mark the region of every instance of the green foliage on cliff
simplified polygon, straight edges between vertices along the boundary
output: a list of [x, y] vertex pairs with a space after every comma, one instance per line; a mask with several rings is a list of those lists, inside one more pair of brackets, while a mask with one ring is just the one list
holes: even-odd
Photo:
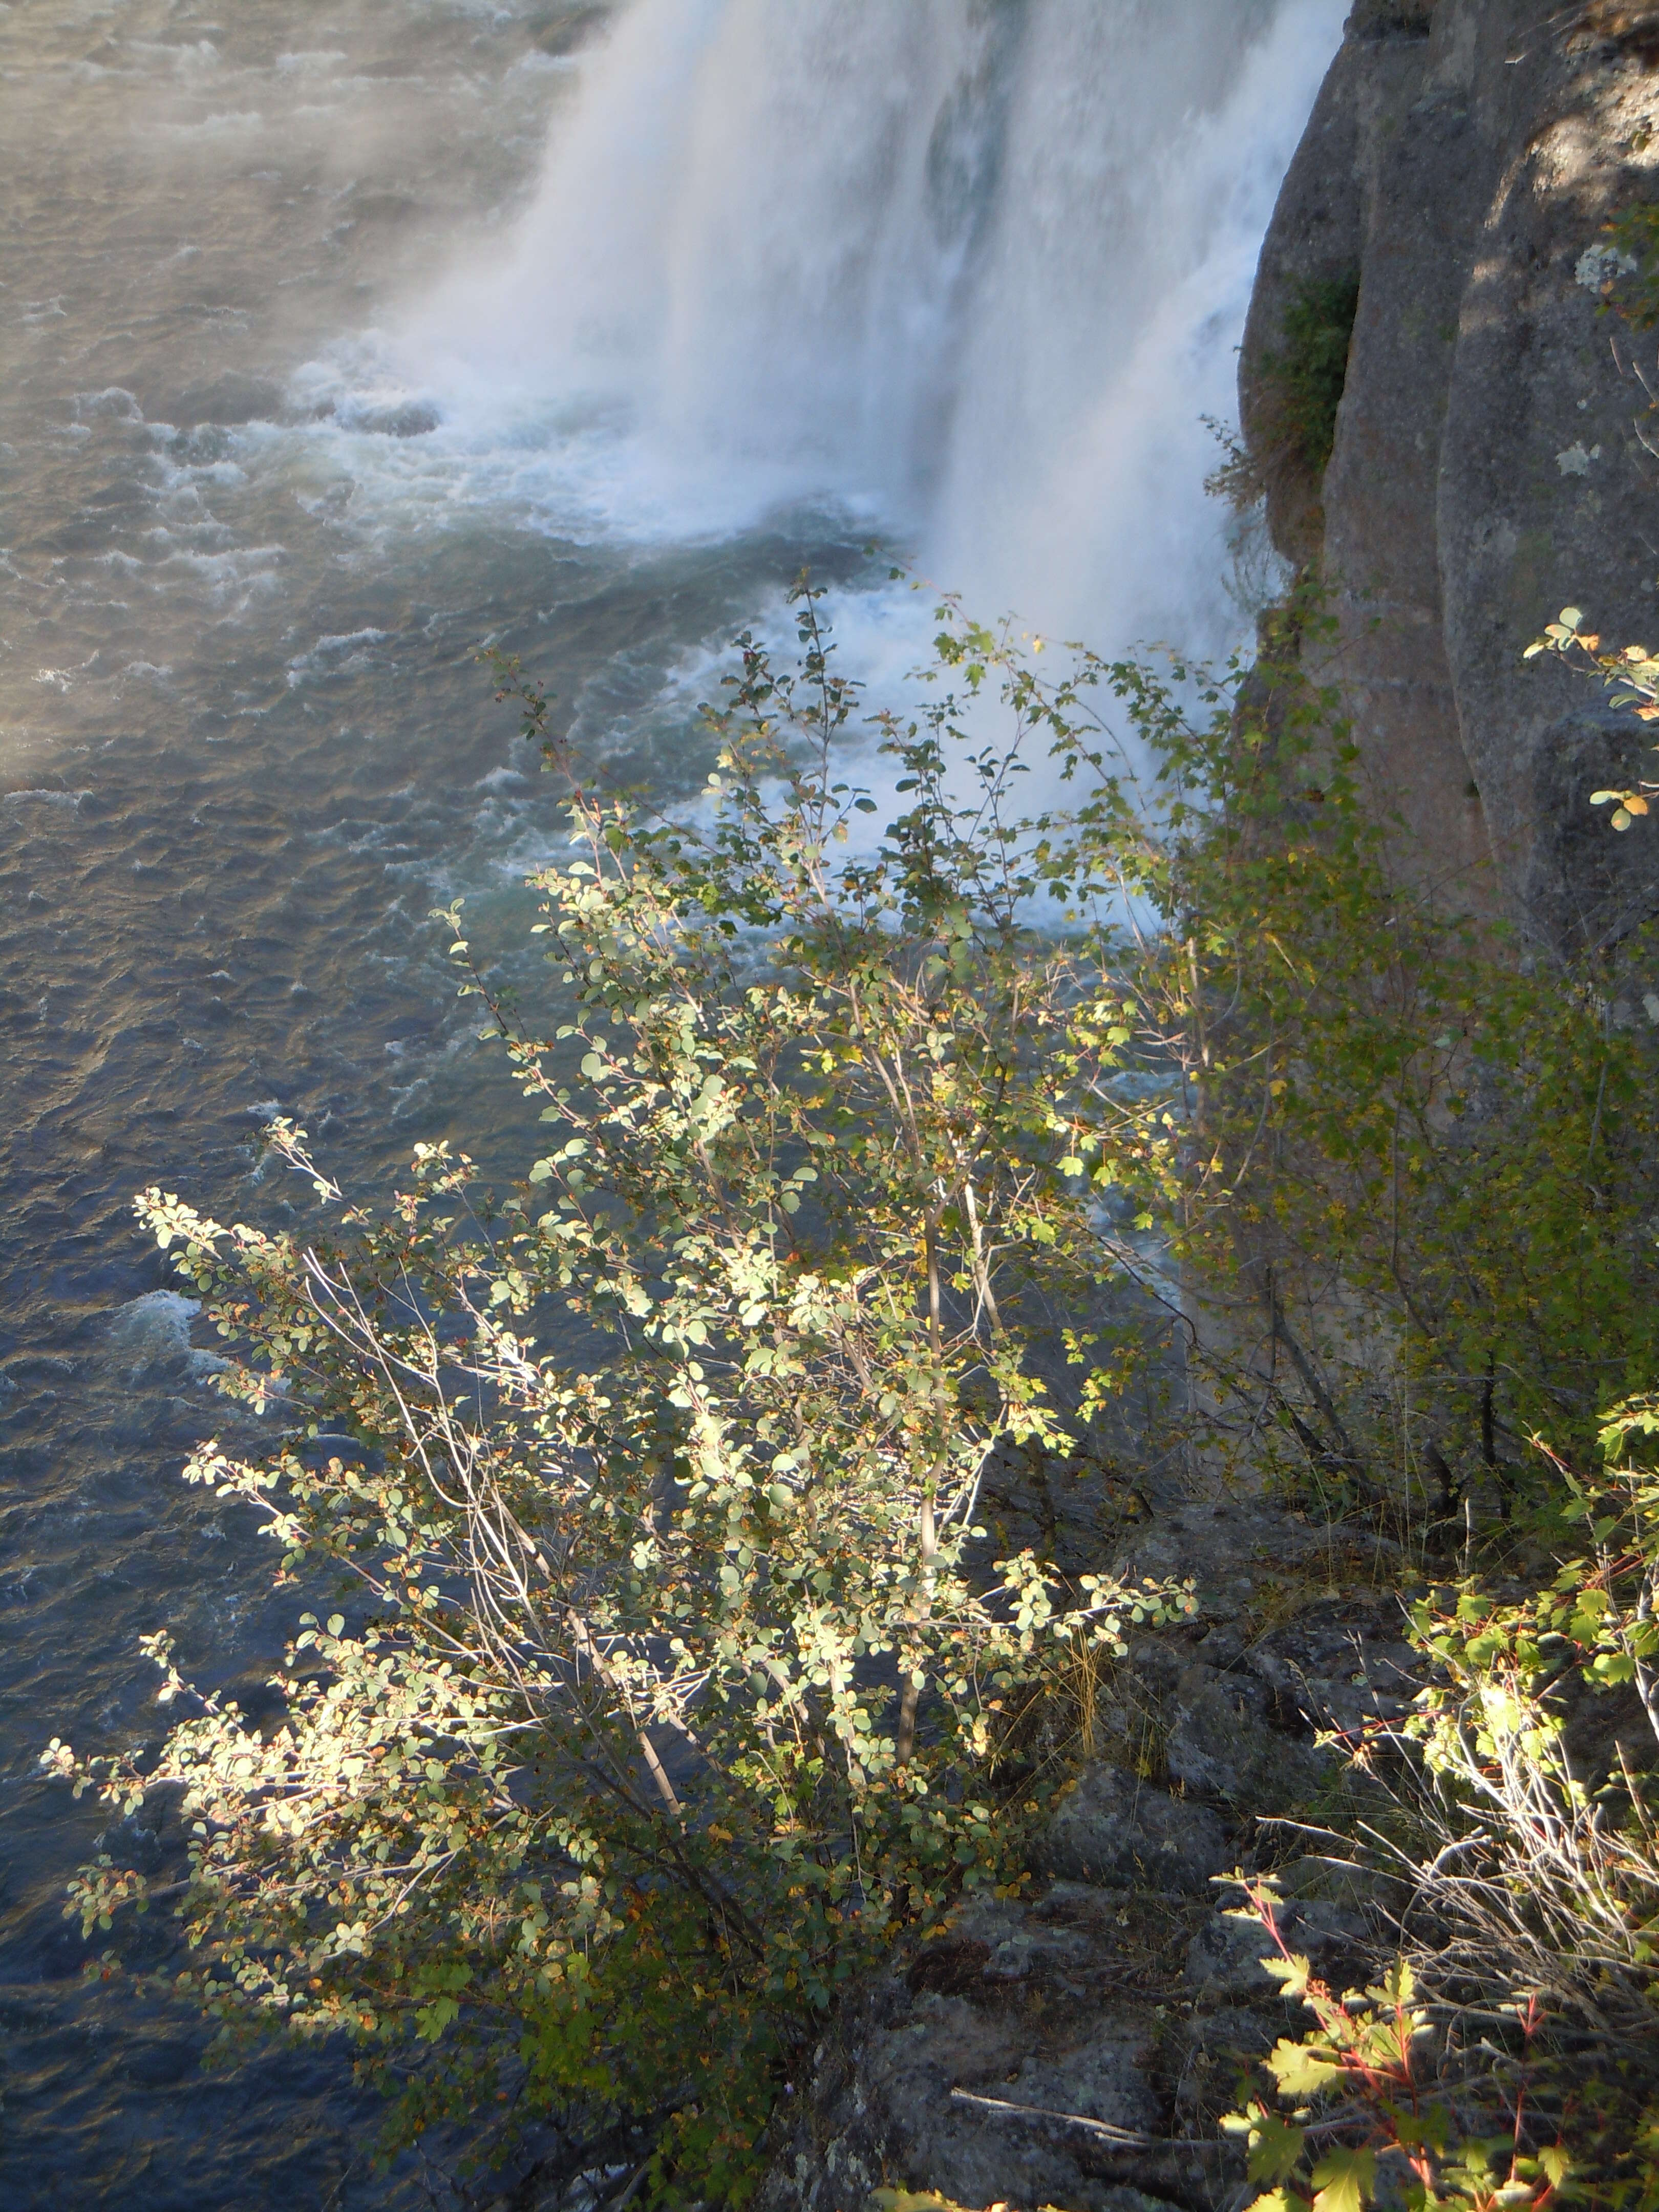
[[1255, 355], [1247, 364], [1251, 398], [1248, 448], [1215, 425], [1227, 453], [1223, 464], [1206, 481], [1206, 489], [1242, 511], [1251, 507], [1276, 482], [1318, 489], [1331, 457], [1360, 292], [1357, 274], [1297, 281], [1285, 310], [1277, 343]]
[[[976, 1511], [991, 1455], [1030, 1443], [1053, 1451], [1180, 1348], [1188, 1402], [1159, 1432], [1334, 1511], [1363, 1512], [1430, 1563], [1488, 1512], [1547, 1540], [1565, 1529], [1606, 1407], [1659, 1371], [1659, 1281], [1650, 1224], [1659, 1097], [1647, 1033], [1620, 1024], [1599, 973], [1531, 969], [1414, 892], [1389, 830], [1362, 805], [1336, 704], [1299, 673], [1310, 605], [1287, 611], [1255, 669], [1214, 680], [1075, 653], [1058, 671], [945, 607], [920, 710], [866, 714], [803, 592], [797, 668], [741, 640], [701, 811], [670, 823], [599, 788], [552, 743], [539, 692], [504, 672], [568, 796], [570, 856], [534, 878], [552, 976], [533, 1010], [514, 1005], [451, 913], [453, 957], [528, 1100], [523, 1182], [495, 1201], [459, 1150], [426, 1146], [386, 1201], [348, 1200], [296, 1129], [271, 1133], [319, 1204], [305, 1231], [218, 1225], [156, 1188], [140, 1209], [236, 1355], [223, 1388], [283, 1425], [269, 1458], [206, 1447], [188, 1472], [264, 1516], [289, 1589], [350, 1593], [301, 1618], [271, 1726], [191, 1690], [154, 1639], [177, 1722], [158, 1756], [46, 1754], [48, 1765], [129, 1809], [167, 1790], [195, 1826], [181, 1915], [198, 1956], [188, 1987], [233, 2029], [348, 2036], [398, 2100], [392, 2140], [480, 2108], [557, 2119], [570, 2174], [623, 2163], [660, 2203], [743, 2203], [759, 2175], [764, 2119], [842, 1984], [970, 1887], [1011, 1873], [1034, 1789], [1007, 1719], [1085, 1647], [1180, 1612], [1182, 1592], [1062, 1580], [1041, 1555], [994, 1556]], [[145, 1899], [145, 1878], [100, 1862], [75, 1898], [89, 1928]], [[886, 805], [856, 780], [859, 738], [890, 765]], [[1074, 1372], [1066, 1403], [1040, 1377], [1056, 1328]], [[1033, 767], [1060, 803], [1022, 810]]]
[[1644, 332], [1659, 326], [1659, 204], [1643, 201], [1623, 209], [1606, 228], [1609, 245], [1589, 256], [1598, 265], [1585, 274], [1599, 273], [1603, 297], [1634, 329]]
[[[1425, 1682], [1408, 1719], [1376, 1722], [1355, 1748], [1367, 1765], [1407, 1778], [1394, 1796], [1396, 1834], [1383, 1863], [1410, 1899], [1398, 1923], [1408, 1946], [1376, 1986], [1340, 1992], [1283, 1941], [1272, 1883], [1247, 1884], [1248, 1909], [1273, 1947], [1264, 1961], [1313, 2022], [1279, 2042], [1265, 2063], [1262, 2092], [1226, 2123], [1247, 2143], [1249, 2179], [1267, 2186], [1251, 2212], [1306, 2212], [1340, 2196], [1346, 2204], [1543, 2211], [1557, 2201], [1620, 2209], [1659, 2203], [1659, 2054], [1652, 2026], [1659, 1972], [1659, 1414], [1650, 1351], [1635, 1362], [1642, 1388], [1609, 1405], [1594, 1436], [1560, 1448], [1542, 1418], [1529, 1441], [1549, 1480], [1532, 1528], [1545, 1542], [1522, 1561], [1494, 1559], [1419, 1596], [1409, 1616]], [[1643, 645], [1607, 649], [1571, 607], [1529, 647], [1595, 677], [1644, 722], [1659, 716], [1659, 665]], [[1650, 784], [1592, 795], [1624, 831], [1650, 812]], [[1579, 1206], [1587, 1239], [1603, 1229], [1602, 1189], [1587, 1161]], [[1651, 946], [1625, 947], [1626, 974], [1644, 972]]]
[[1315, 478], [1322, 477], [1334, 447], [1337, 415], [1346, 383], [1348, 358], [1359, 297], [1358, 278], [1347, 276], [1299, 282], [1284, 315], [1282, 348], [1263, 356], [1261, 374], [1273, 394], [1276, 416], [1301, 465]]

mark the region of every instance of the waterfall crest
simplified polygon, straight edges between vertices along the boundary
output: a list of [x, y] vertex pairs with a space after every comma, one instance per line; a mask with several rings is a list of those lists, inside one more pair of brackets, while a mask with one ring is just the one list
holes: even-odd
[[1041, 627], [1212, 643], [1223, 528], [1200, 484], [1213, 451], [1200, 416], [1232, 415], [1235, 360], [1257, 252], [1278, 186], [1340, 33], [1346, 0], [632, 0], [586, 62], [578, 97], [555, 122], [536, 198], [494, 272], [457, 281], [424, 323], [433, 380], [514, 408], [553, 410], [554, 435], [615, 435], [662, 501], [694, 529], [722, 530], [800, 499], [832, 499], [905, 535], [927, 569], [988, 611], [1010, 606]]

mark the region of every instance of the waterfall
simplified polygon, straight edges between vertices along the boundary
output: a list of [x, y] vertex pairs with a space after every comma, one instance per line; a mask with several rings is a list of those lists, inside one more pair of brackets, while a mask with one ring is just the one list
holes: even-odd
[[686, 532], [729, 529], [799, 501], [828, 500], [899, 533], [936, 581], [962, 590], [975, 607], [1121, 643], [1152, 634], [1213, 646], [1224, 529], [1201, 483], [1215, 450], [1200, 418], [1233, 415], [1236, 355], [1256, 256], [1277, 188], [1340, 33], [1346, 0], [631, 0], [586, 58], [577, 97], [555, 120], [538, 191], [495, 269], [454, 281], [423, 322], [431, 384], [478, 406], [537, 412], [550, 439], [613, 437], [627, 474]]

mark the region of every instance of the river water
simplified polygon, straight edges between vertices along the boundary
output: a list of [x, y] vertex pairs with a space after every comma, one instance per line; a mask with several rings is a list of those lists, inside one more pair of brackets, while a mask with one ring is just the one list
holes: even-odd
[[[1338, 0], [644, 0], [611, 12], [573, 0], [18, 0], [0, 13], [0, 2199], [8, 2206], [249, 2207], [422, 2202], [413, 2172], [377, 2179], [362, 2156], [374, 2117], [325, 2061], [274, 2054], [204, 2075], [194, 2021], [81, 1978], [88, 1948], [61, 1915], [62, 1884], [101, 1822], [34, 1777], [44, 1741], [143, 1742], [161, 1726], [137, 1638], [165, 1623], [198, 1678], [255, 1686], [289, 1627], [247, 1523], [173, 1479], [189, 1444], [216, 1425], [210, 1356], [131, 1219], [131, 1194], [153, 1179], [228, 1214], [281, 1204], [261, 1182], [260, 1121], [278, 1108], [301, 1118], [346, 1181], [370, 1180], [418, 1139], [447, 1133], [507, 1163], [521, 1106], [461, 1018], [428, 908], [465, 894], [475, 942], [507, 938], [557, 817], [471, 656], [495, 639], [546, 676], [576, 737], [672, 794], [702, 781], [696, 711], [735, 629], [777, 620], [782, 587], [805, 562], [831, 585], [846, 651], [881, 681], [917, 650], [919, 600], [885, 581], [895, 548], [983, 610], [1115, 647], [1152, 635], [1212, 648], [1235, 629], [1224, 530], [1202, 494], [1262, 227], [1345, 12]], [[136, 1863], [167, 1863], [177, 1839], [138, 1828], [110, 1838]]]

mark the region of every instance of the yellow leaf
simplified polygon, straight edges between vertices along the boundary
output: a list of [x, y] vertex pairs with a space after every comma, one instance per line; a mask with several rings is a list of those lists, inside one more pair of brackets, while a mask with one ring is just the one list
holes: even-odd
[[1289, 1959], [1274, 1956], [1264, 1957], [1261, 1962], [1263, 1969], [1284, 1984], [1282, 1993], [1287, 1997], [1304, 1996], [1306, 1990], [1311, 1972], [1310, 1960], [1297, 1954]]

